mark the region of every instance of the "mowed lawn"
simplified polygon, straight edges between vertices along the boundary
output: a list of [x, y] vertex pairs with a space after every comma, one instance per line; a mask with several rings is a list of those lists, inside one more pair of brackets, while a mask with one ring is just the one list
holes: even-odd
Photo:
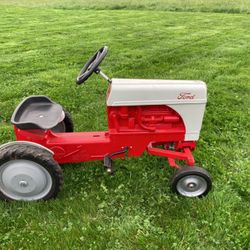
[[89, 131], [106, 130], [107, 120], [105, 114], [105, 91], [108, 83], [94, 74], [84, 86], [76, 86], [75, 77], [89, 56], [103, 45], [109, 45], [109, 53], [102, 65], [103, 71], [111, 77], [171, 79], [200, 79], [208, 84], [208, 102], [201, 135], [195, 155], [198, 164], [207, 169], [213, 177], [213, 191], [204, 199], [191, 199], [178, 197], [169, 190], [169, 180], [174, 172], [163, 158], [144, 155], [140, 158], [116, 160], [116, 174], [112, 177], [105, 173], [101, 162], [91, 162], [79, 164], [67, 164], [63, 166], [65, 181], [64, 189], [54, 201], [29, 203], [15, 202], [10, 203], [0, 202], [0, 249], [210, 249], [250, 249], [250, 216], [249, 212], [250, 182], [249, 152], [250, 142], [249, 126], [250, 82], [250, 18], [248, 14], [237, 14], [186, 12], [176, 12], [140, 10], [124, 10], [58, 9], [43, 7], [36, 8], [0, 5], [0, 144], [14, 140], [10, 117], [15, 107], [25, 96], [43, 94], [60, 103], [71, 113], [74, 120], [76, 131]]

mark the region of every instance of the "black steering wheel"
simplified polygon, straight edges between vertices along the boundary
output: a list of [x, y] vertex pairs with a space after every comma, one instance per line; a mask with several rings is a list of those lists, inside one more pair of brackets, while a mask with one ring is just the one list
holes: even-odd
[[93, 73], [93, 72], [98, 73], [100, 72], [99, 66], [107, 54], [108, 50], [108, 46], [104, 46], [95, 53], [87, 62], [81, 70], [78, 76], [77, 77], [76, 82], [77, 84], [81, 84], [85, 82]]

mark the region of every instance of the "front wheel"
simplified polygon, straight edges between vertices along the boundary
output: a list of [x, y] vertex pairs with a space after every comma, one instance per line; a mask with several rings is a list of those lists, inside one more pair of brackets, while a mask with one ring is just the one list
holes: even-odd
[[187, 197], [202, 197], [208, 194], [212, 187], [212, 182], [211, 178], [209, 174], [205, 169], [198, 167], [183, 167], [182, 169], [178, 170], [176, 174], [172, 177], [171, 183], [171, 187], [172, 191], [182, 196]]
[[58, 193], [61, 189], [63, 184], [63, 177], [61, 168], [53, 158], [53, 156], [44, 149], [31, 145], [23, 144], [19, 144], [0, 150], [0, 199], [9, 201], [10, 200], [34, 201], [41, 200], [47, 200], [56, 197]]

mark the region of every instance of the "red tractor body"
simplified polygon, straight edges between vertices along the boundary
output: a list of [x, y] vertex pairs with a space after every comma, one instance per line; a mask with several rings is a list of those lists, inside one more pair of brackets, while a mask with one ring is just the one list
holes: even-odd
[[[191, 152], [195, 147], [195, 141], [184, 141], [185, 133], [185, 126], [180, 115], [170, 108], [163, 105], [157, 105], [155, 106], [147, 106], [109, 107], [107, 108], [109, 130], [104, 132], [82, 132], [60, 133], [55, 133], [51, 130], [42, 130], [38, 129], [24, 130], [15, 127], [16, 139], [19, 141], [28, 141], [40, 144], [49, 149], [54, 153], [54, 158], [58, 163], [77, 162], [81, 162], [95, 160], [103, 160], [105, 156], [118, 152], [120, 153], [113, 156], [113, 158], [129, 156], [140, 156], [146, 149], [148, 153], [163, 156], [170, 158], [170, 166], [177, 166], [173, 160], [178, 159], [184, 160], [188, 165], [193, 166], [194, 162]], [[161, 144], [165, 148], [153, 148]], [[168, 150], [171, 145], [172, 150]], [[126, 148], [126, 152], [121, 152]], [[174, 147], [177, 150], [173, 151]]]

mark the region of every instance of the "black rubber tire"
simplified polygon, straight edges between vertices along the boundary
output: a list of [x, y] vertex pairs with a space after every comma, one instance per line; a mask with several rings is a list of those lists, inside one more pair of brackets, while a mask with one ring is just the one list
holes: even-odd
[[64, 132], [73, 132], [74, 130], [74, 126], [73, 121], [71, 117], [70, 113], [65, 110], [64, 109], [65, 115], [65, 117], [63, 121], [65, 124], [66, 131]]
[[[0, 152], [0, 170], [4, 163], [12, 160], [21, 159], [32, 161], [39, 164], [41, 166], [48, 172], [51, 177], [52, 181], [52, 185], [49, 191], [45, 196], [35, 200], [48, 200], [56, 197], [63, 186], [63, 173], [61, 168], [57, 162], [53, 159], [53, 155], [44, 149], [36, 146], [24, 144], [24, 145], [20, 144], [18, 145], [14, 145], [7, 147], [3, 148]], [[0, 199], [7, 201], [11, 201], [15, 200], [10, 197], [6, 196], [0, 188]], [[26, 201], [23, 198], [22, 201]]]
[[173, 192], [177, 194], [186, 197], [190, 197], [185, 195], [184, 195], [179, 192], [177, 187], [178, 183], [181, 179], [190, 175], [198, 176], [202, 178], [203, 178], [207, 185], [207, 186], [203, 193], [199, 195], [191, 197], [198, 197], [200, 198], [205, 196], [208, 194], [212, 187], [212, 180], [210, 174], [205, 169], [198, 167], [189, 167], [185, 166], [176, 172], [172, 178], [170, 183], [171, 189]]
[[70, 113], [65, 110], [64, 109], [65, 116], [64, 120], [57, 125], [53, 128], [51, 130], [56, 133], [73, 132], [74, 132], [74, 126], [73, 121], [71, 117]]

